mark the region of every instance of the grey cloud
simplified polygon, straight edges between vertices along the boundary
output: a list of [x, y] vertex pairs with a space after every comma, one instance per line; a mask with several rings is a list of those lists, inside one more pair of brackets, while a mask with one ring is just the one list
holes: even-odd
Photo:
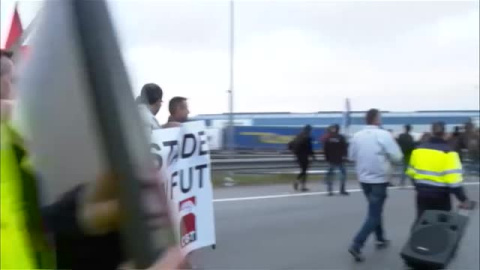
[[[236, 107], [239, 111], [286, 110], [298, 110], [307, 111], [339, 108], [347, 96], [352, 97], [356, 108], [368, 108], [374, 102], [393, 109], [437, 109], [478, 108], [478, 89], [472, 90], [473, 83], [478, 84], [478, 2], [354, 2], [294, 1], [236, 1], [236, 71], [235, 75]], [[112, 10], [121, 35], [127, 58], [134, 64], [132, 69], [138, 86], [146, 80], [160, 80], [166, 89], [196, 97], [190, 101], [198, 112], [218, 112], [224, 109], [206, 106], [211, 97], [194, 96], [200, 90], [206, 94], [221, 97], [228, 86], [228, 53], [229, 15], [228, 2], [207, 1], [112, 2]], [[426, 103], [415, 105], [410, 102], [412, 96], [437, 96]], [[453, 88], [456, 96], [449, 97]]]
[[110, 6], [122, 43], [125, 48], [133, 48], [147, 46], [154, 44], [159, 46], [190, 50], [213, 49], [226, 49], [228, 45], [229, 18], [228, 15], [228, 3], [215, 1], [140, 1], [109, 1]]
[[[459, 15], [479, 5], [474, 2], [444, 2], [406, 1], [390, 2], [371, 1], [359, 2], [335, 1], [237, 1], [235, 3], [235, 29], [237, 46], [250, 39], [286, 28], [298, 28], [328, 42], [333, 42], [338, 46], [368, 46], [372, 44], [392, 41], [398, 35], [426, 24], [432, 24], [446, 17]], [[229, 21], [229, 1], [188, 1], [184, 0], [166, 1], [118, 1], [109, 1], [125, 47], [135, 47], [153, 43], [179, 48], [210, 49], [228, 49]]]
[[387, 39], [391, 39], [400, 33], [409, 31], [424, 24], [430, 24], [446, 17], [458, 15], [470, 10], [479, 4], [472, 2], [436, 2], [414, 1], [372, 1], [356, 2], [338, 1], [334, 2], [322, 1], [250, 1], [238, 3], [239, 23], [240, 35], [248, 33], [261, 33], [270, 29], [291, 26], [311, 30], [313, 34], [320, 35], [339, 44], [344, 43], [348, 45], [365, 43], [370, 44]]

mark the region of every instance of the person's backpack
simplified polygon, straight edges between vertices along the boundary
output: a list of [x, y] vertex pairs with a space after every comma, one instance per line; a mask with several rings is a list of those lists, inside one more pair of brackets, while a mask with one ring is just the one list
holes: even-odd
[[294, 139], [288, 143], [288, 149], [294, 153], [296, 153], [298, 150], [299, 145], [301, 140], [300, 135], [296, 135]]
[[288, 151], [289, 150], [291, 151], [294, 152], [295, 144], [295, 139], [291, 141], [287, 144]]

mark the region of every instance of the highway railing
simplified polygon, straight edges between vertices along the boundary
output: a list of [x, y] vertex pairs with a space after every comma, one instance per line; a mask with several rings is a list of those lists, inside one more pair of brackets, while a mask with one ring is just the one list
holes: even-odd
[[[294, 169], [299, 167], [295, 159], [292, 155], [284, 155], [286, 156], [266, 157], [239, 157], [231, 159], [225, 158], [212, 158], [212, 171], [226, 171], [243, 172], [256, 171], [254, 172], [263, 171], [275, 171], [287, 169]], [[317, 157], [318, 161], [311, 163], [311, 167], [316, 169], [321, 168], [326, 168], [326, 164], [323, 159], [323, 157]]]
[[[288, 153], [270, 152], [245, 152], [241, 153], [212, 153], [211, 156], [212, 170], [215, 172], [250, 173], [290, 173], [294, 171], [298, 171], [298, 165], [295, 159], [294, 155]], [[317, 170], [321, 174], [326, 173], [327, 168], [327, 164], [322, 153], [316, 153], [317, 161], [311, 162], [310, 170]], [[476, 163], [466, 158], [462, 163], [464, 164], [464, 176], [474, 175], [478, 175], [478, 162]], [[354, 172], [353, 164], [349, 162], [346, 164], [348, 172]], [[398, 176], [401, 172], [400, 165], [396, 165], [399, 168], [395, 168], [394, 174]]]

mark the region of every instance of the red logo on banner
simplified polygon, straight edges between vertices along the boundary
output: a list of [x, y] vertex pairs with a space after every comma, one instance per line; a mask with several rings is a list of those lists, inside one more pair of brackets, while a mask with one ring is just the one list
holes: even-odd
[[197, 240], [196, 217], [193, 211], [196, 205], [196, 197], [191, 197], [184, 200], [179, 203], [179, 210], [181, 215], [183, 215], [180, 221], [180, 237], [181, 246], [183, 247]]

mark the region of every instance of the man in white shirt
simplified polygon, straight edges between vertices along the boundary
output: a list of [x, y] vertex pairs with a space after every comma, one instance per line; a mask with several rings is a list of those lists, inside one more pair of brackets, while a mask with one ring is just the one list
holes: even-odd
[[358, 262], [364, 260], [361, 250], [366, 240], [371, 233], [375, 232], [378, 248], [382, 248], [388, 246], [389, 241], [385, 239], [382, 223], [382, 215], [384, 203], [387, 197], [387, 191], [389, 172], [393, 163], [401, 163], [403, 156], [401, 150], [391, 134], [387, 131], [380, 128], [381, 122], [380, 112], [376, 109], [372, 109], [367, 112], [366, 118], [367, 126], [361, 131], [355, 134], [350, 144], [349, 151], [349, 159], [355, 162], [357, 176], [368, 202], [368, 214], [362, 227], [354, 239], [349, 251]]
[[151, 83], [143, 85], [140, 96], [136, 100], [139, 110], [139, 112], [147, 131], [147, 134], [150, 134], [153, 130], [161, 128], [161, 127], [156, 118], [156, 114], [158, 113], [160, 109], [162, 104], [163, 90], [157, 84]]

